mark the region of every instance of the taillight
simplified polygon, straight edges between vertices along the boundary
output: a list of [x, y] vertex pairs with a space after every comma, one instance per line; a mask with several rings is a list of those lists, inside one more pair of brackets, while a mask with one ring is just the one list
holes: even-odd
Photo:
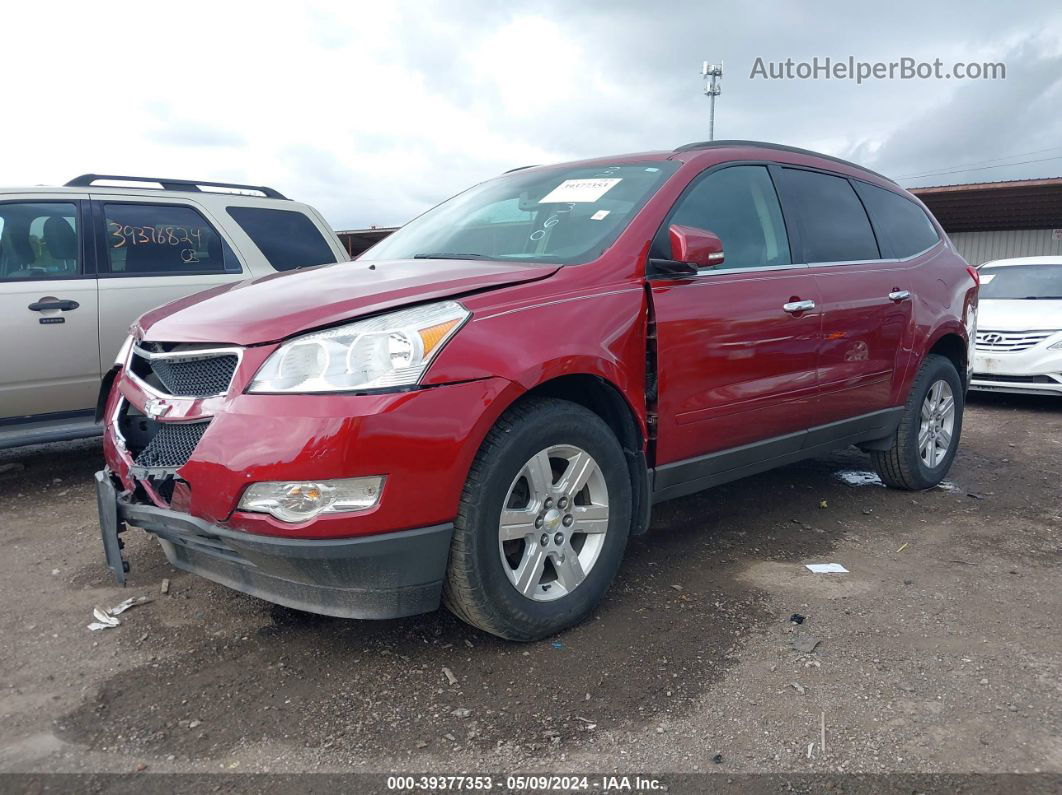
[[980, 280], [978, 271], [972, 266], [967, 265], [967, 271], [974, 281], [976, 286], [980, 286]]

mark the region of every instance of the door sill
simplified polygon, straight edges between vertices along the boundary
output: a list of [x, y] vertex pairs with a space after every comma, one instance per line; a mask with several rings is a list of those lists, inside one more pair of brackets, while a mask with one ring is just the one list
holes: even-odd
[[900, 421], [904, 407], [894, 407], [801, 431], [660, 466], [653, 471], [653, 503], [688, 495], [708, 488], [854, 444], [884, 438], [893, 433]]
[[102, 434], [102, 425], [95, 422], [93, 411], [77, 412], [49, 415], [41, 415], [2, 421], [0, 425], [0, 450], [23, 446], [95, 437]]

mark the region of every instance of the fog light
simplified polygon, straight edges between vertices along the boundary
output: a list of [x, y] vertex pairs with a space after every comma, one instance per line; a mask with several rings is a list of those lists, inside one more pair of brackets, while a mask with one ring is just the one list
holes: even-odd
[[366, 477], [310, 482], [263, 482], [253, 484], [246, 490], [237, 508], [244, 511], [268, 513], [282, 521], [294, 523], [307, 521], [323, 513], [339, 513], [365, 510], [377, 505], [385, 476]]

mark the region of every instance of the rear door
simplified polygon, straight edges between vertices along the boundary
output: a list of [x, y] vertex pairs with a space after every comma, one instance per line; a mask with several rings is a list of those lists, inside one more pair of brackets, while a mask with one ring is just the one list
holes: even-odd
[[910, 263], [893, 258], [887, 240], [879, 240], [857, 188], [888, 193], [882, 189], [832, 173], [786, 166], [778, 169], [782, 201], [800, 226], [801, 259], [808, 264], [821, 298], [822, 318], [822, 343], [819, 354], [818, 377], [821, 399], [817, 401], [813, 419], [815, 426], [853, 419], [889, 408], [896, 403], [896, 389], [903, 376], [901, 351], [910, 338], [912, 315]]
[[215, 286], [244, 279], [247, 275], [229, 240], [207, 216], [202, 208], [185, 201], [160, 198], [140, 201], [121, 196], [96, 195], [92, 201], [99, 268], [100, 361], [103, 371], [108, 369], [126, 336], [131, 323], [148, 310], [160, 305]]
[[[695, 278], [651, 281], [659, 378], [657, 452], [659, 486], [671, 486], [719, 471], [798, 450], [811, 415], [816, 388], [816, 365], [821, 323], [816, 283], [804, 264], [793, 264], [786, 228], [768, 166], [748, 164], [713, 168], [697, 179], [680, 198], [653, 245], [653, 257], [671, 258], [666, 229], [672, 222], [713, 231], [723, 242], [725, 259], [721, 265], [701, 270]], [[711, 455], [749, 445], [723, 457]]]
[[4, 347], [0, 372], [0, 423], [28, 418], [56, 419], [92, 413], [101, 378], [97, 323], [97, 286], [86, 236], [85, 210], [88, 198], [69, 194], [30, 194], [22, 196], [6, 195], [0, 203], [0, 343]]

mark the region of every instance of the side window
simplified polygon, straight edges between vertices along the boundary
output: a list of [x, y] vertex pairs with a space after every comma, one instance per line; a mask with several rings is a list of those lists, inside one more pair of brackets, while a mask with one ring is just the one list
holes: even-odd
[[304, 214], [297, 211], [242, 206], [229, 206], [227, 211], [259, 249], [272, 267], [279, 271], [336, 262], [336, 256], [314, 223]]
[[793, 212], [800, 221], [805, 260], [810, 263], [845, 262], [879, 259], [880, 255], [874, 233], [861, 201], [847, 179], [822, 173], [798, 169], [782, 168], [782, 193], [788, 209], [791, 204]]
[[0, 281], [13, 280], [35, 280], [72, 278], [82, 273], [79, 254], [77, 212], [77, 205], [68, 202], [0, 203]]
[[103, 271], [115, 275], [169, 275], [240, 272], [241, 268], [233, 252], [212, 226], [198, 211], [186, 206], [171, 204], [103, 203], [105, 226], [104, 245], [107, 253], [101, 264]]
[[876, 226], [891, 245], [894, 256], [901, 259], [915, 255], [933, 246], [939, 239], [939, 235], [923, 209], [912, 201], [891, 191], [865, 183], [857, 182], [857, 189]]
[[[779, 203], [770, 175], [765, 166], [731, 166], [708, 174], [680, 199], [669, 220], [669, 224], [685, 225], [712, 231], [722, 240], [725, 256], [723, 268], [743, 268], [782, 265], [791, 263], [788, 241]], [[666, 226], [654, 243], [654, 256], [671, 257]]]

